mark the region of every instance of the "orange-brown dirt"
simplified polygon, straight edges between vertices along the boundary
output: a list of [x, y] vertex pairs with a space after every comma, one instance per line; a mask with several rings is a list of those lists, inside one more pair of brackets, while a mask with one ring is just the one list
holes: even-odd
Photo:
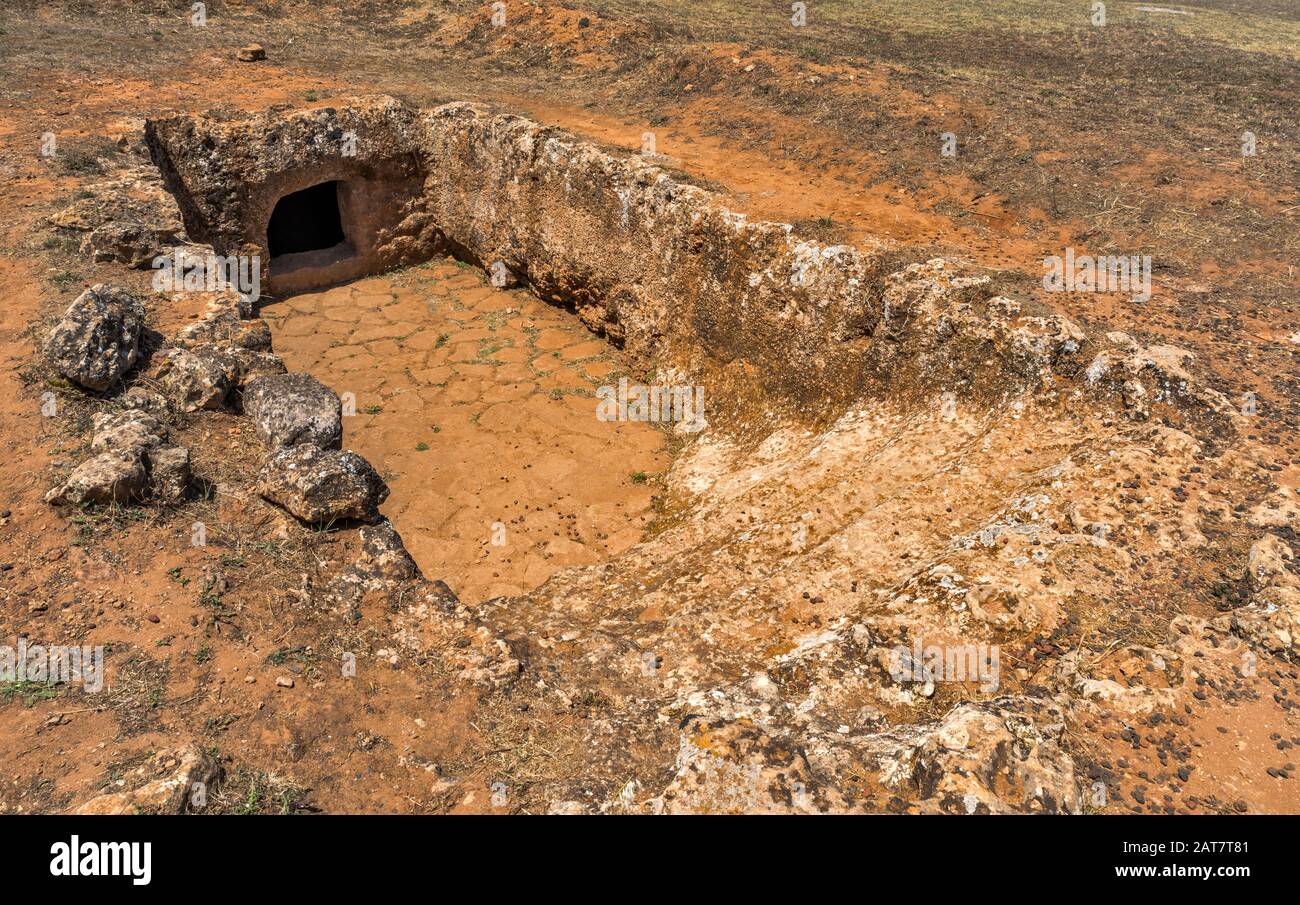
[[[340, 682], [333, 656], [358, 647], [366, 625], [302, 609], [295, 592], [355, 555], [350, 535], [312, 532], [272, 515], [248, 493], [204, 499], [182, 510], [113, 509], [64, 517], [41, 499], [87, 444], [88, 413], [63, 398], [60, 418], [40, 416], [45, 377], [34, 353], [48, 323], [88, 284], [107, 281], [146, 289], [148, 274], [86, 260], [44, 221], [97, 176], [95, 164], [55, 163], [38, 155], [42, 133], [55, 132], [64, 151], [111, 153], [111, 142], [137, 133], [143, 117], [219, 106], [324, 105], [362, 85], [425, 103], [460, 98], [492, 102], [614, 147], [636, 150], [649, 130], [668, 165], [733, 197], [735, 208], [851, 243], [873, 237], [962, 257], [1083, 322], [1188, 347], [1231, 399], [1257, 392], [1260, 414], [1250, 432], [1274, 481], [1292, 493], [1300, 483], [1296, 210], [1294, 129], [1269, 121], [1272, 157], [1246, 160], [1232, 153], [1242, 125], [1232, 116], [1196, 118], [1194, 101], [1174, 105], [1189, 135], [1136, 130], [1152, 148], [1103, 127], [1080, 134], [1047, 38], [1007, 89], [961, 72], [931, 78], [921, 50], [810, 60], [765, 33], [720, 35], [698, 21], [679, 28], [661, 3], [639, 14], [629, 2], [583, 10], [508, 2], [523, 29], [508, 36], [481, 27], [491, 9], [407, 2], [380, 29], [377, 4], [215, 4], [208, 28], [189, 28], [186, 4], [19, 4], [0, 13], [0, 198], [0, 356], [8, 367], [0, 386], [0, 623], [5, 637], [107, 646], [111, 690], [104, 700], [43, 688], [9, 689], [2, 699], [0, 809], [12, 813], [61, 811], [107, 790], [154, 751], [195, 741], [221, 759], [227, 777], [213, 796], [217, 811], [509, 812], [519, 800], [493, 797], [498, 779], [522, 787], [572, 751], [583, 708], [500, 710], [479, 694], [440, 695], [418, 670], [369, 670], [364, 681]], [[344, 437], [390, 480], [386, 510], [424, 571], [471, 601], [535, 588], [560, 568], [608, 561], [629, 549], [658, 516], [657, 479], [671, 464], [665, 435], [635, 424], [591, 435], [590, 390], [623, 372], [617, 352], [586, 333], [573, 316], [444, 261], [265, 305], [278, 353], [357, 402]], [[1236, 651], [1206, 658], [1168, 704], [1149, 713], [1100, 715], [1071, 729], [1083, 777], [1109, 784], [1104, 812], [1300, 812], [1300, 687], [1295, 664], [1263, 657], [1257, 674], [1242, 675]], [[1149, 616], [1213, 615], [1239, 578], [1251, 537], [1232, 520], [1194, 567], [1161, 574], [1129, 598], [1137, 630], [1089, 625], [1097, 673], [1136, 675], [1113, 651], [1124, 642], [1151, 641]], [[1119, 296], [1041, 293], [1041, 258], [1069, 245], [1102, 252], [1141, 248], [1162, 257], [1154, 300], [1140, 307]], [[258, 460], [249, 426], [217, 413], [185, 428], [197, 474], [236, 487]], [[1160, 33], [1103, 51], [1079, 39], [1079, 57], [1138, 80], [1152, 45], [1210, 60], [1214, 42]], [[1274, 77], [1257, 91], [1267, 112], [1296, 99], [1295, 57], [1260, 55]], [[931, 153], [944, 129], [981, 136], [979, 150], [949, 163]], [[1016, 668], [1024, 686], [1064, 651], [1043, 637]], [[793, 588], [780, 622], [815, 627], [826, 617]], [[196, 313], [159, 299], [149, 325], [168, 334]], [[234, 49], [261, 39], [271, 59], [249, 67], [232, 62]], [[189, 544], [194, 521], [216, 525], [205, 548]], [[512, 543], [493, 547], [492, 523], [503, 523]], [[1026, 98], [1049, 109], [1041, 120], [1027, 114]], [[922, 136], [912, 148], [899, 124]]]

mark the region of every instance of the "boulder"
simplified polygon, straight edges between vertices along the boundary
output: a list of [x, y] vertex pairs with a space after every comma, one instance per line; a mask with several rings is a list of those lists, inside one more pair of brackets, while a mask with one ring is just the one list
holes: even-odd
[[115, 451], [140, 453], [165, 442], [166, 430], [154, 416], [140, 409], [128, 409], [124, 411], [97, 413], [93, 419], [94, 430], [91, 449], [98, 452]]
[[145, 314], [142, 302], [126, 290], [97, 283], [85, 291], [73, 302], [45, 340], [43, 352], [51, 366], [70, 380], [90, 390], [103, 391], [112, 386], [136, 361]]
[[171, 348], [159, 353], [150, 369], [150, 376], [157, 381], [164, 393], [184, 412], [222, 408], [231, 389], [236, 386], [242, 373], [242, 367], [238, 359], [220, 347], [207, 345], [191, 349]]
[[308, 374], [284, 374], [254, 378], [245, 385], [243, 393], [244, 412], [253, 419], [259, 437], [271, 447], [311, 444], [324, 449], [340, 449], [342, 440], [342, 410], [339, 398], [333, 391]]
[[252, 62], [266, 60], [266, 52], [262, 45], [254, 43], [241, 47], [237, 52], [236, 56], [238, 61], [245, 62]]
[[151, 494], [154, 500], [165, 503], [178, 503], [184, 499], [192, 478], [189, 449], [182, 447], [163, 447], [149, 449], [145, 455], [148, 466]]
[[223, 315], [207, 317], [180, 330], [174, 341], [176, 346], [187, 348], [205, 344], [224, 345], [259, 351], [270, 351], [272, 343], [271, 334], [267, 324], [263, 319], [239, 320]]
[[240, 387], [245, 386], [254, 379], [261, 376], [283, 374], [287, 372], [287, 368], [280, 357], [270, 352], [253, 350], [235, 346], [230, 346], [227, 350], [228, 356], [237, 362], [241, 368]]
[[326, 450], [306, 444], [278, 448], [271, 453], [260, 472], [257, 489], [264, 498], [281, 506], [303, 521], [319, 524], [345, 519], [372, 521], [378, 519], [378, 506], [388, 497], [388, 487], [367, 461], [351, 451]]
[[170, 405], [166, 398], [158, 393], [140, 386], [136, 386], [127, 390], [118, 400], [124, 409], [140, 411], [151, 415], [156, 419], [168, 418], [171, 414]]
[[365, 579], [379, 583], [399, 583], [423, 578], [419, 568], [406, 549], [400, 535], [388, 520], [381, 518], [377, 524], [362, 527], [359, 531], [362, 551], [355, 565], [356, 572]]
[[122, 503], [143, 497], [147, 481], [146, 470], [138, 449], [105, 451], [78, 466], [61, 486], [50, 491], [45, 498], [49, 504], [79, 506], [87, 503], [106, 504], [111, 502]]

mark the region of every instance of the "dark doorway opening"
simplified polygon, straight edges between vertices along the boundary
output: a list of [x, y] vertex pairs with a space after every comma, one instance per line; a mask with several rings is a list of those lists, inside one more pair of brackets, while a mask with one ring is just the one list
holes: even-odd
[[282, 255], [331, 248], [344, 241], [338, 198], [338, 181], [329, 181], [288, 195], [279, 200], [274, 209], [267, 228], [268, 249], [272, 258]]

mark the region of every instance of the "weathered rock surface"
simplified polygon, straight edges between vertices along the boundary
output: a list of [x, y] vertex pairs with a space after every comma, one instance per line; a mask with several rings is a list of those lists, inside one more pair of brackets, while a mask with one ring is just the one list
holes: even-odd
[[336, 575], [324, 589], [324, 600], [334, 609], [361, 617], [357, 607], [369, 595], [382, 595], [387, 601], [387, 608], [395, 614], [393, 640], [396, 650], [385, 649], [383, 655], [391, 662], [400, 662], [404, 655], [437, 660], [443, 670], [460, 683], [486, 689], [500, 689], [517, 679], [523, 662], [503, 636], [474, 615], [443, 581], [427, 581], [405, 548], [398, 533], [386, 519], [380, 518], [376, 524], [360, 527], [361, 550], [355, 562]]
[[325, 449], [339, 449], [342, 441], [342, 411], [340, 399], [333, 391], [307, 373], [259, 377], [246, 383], [243, 392], [244, 412], [252, 418], [259, 437], [271, 447], [289, 446], [306, 443]]
[[138, 410], [152, 416], [156, 419], [167, 418], [171, 412], [171, 406], [167, 399], [161, 394], [140, 386], [134, 386], [123, 393], [119, 400], [124, 409]]
[[[329, 280], [337, 281], [427, 258], [432, 242], [423, 219], [406, 204], [421, 191], [425, 162], [415, 153], [421, 128], [417, 112], [388, 97], [370, 103], [322, 108], [295, 117], [273, 112], [249, 118], [175, 117], [146, 123], [146, 141], [166, 183], [177, 198], [188, 232], [198, 240], [210, 244], [221, 254], [255, 254], [269, 262], [269, 248], [244, 245], [252, 237], [263, 236], [274, 204], [284, 195], [327, 181], [339, 181], [344, 227], [354, 245], [355, 255], [327, 266]], [[277, 292], [290, 267], [270, 275]], [[259, 229], [246, 230], [246, 223], [260, 222]], [[236, 194], [227, 189], [232, 185], [242, 186]], [[220, 197], [210, 194], [217, 185]]]
[[389, 488], [365, 459], [350, 451], [323, 450], [315, 446], [304, 444], [279, 448], [270, 454], [259, 474], [258, 491], [263, 497], [283, 507], [303, 521], [316, 524], [346, 519], [373, 521], [378, 517], [378, 507], [388, 496]]
[[[754, 222], [640, 158], [621, 159], [554, 129], [458, 103], [421, 113], [382, 98], [332, 110], [236, 117], [179, 117], [150, 125], [150, 144], [197, 233], [227, 253], [257, 233], [274, 198], [314, 180], [359, 178], [351, 164], [336, 162], [339, 135], [358, 127], [368, 167], [409, 156], [420, 181], [384, 180], [382, 191], [404, 211], [363, 264], [424, 258], [444, 248], [526, 283], [545, 300], [564, 303], [671, 383], [701, 382], [719, 404], [744, 399], [734, 418], [721, 413], [683, 448], [665, 479], [666, 496], [683, 514], [614, 564], [561, 571], [527, 595], [466, 605], [420, 577], [383, 526], [327, 594], [354, 610], [365, 594], [386, 593], [398, 651], [483, 688], [501, 688], [526, 670], [537, 701], [585, 716], [574, 725], [570, 759], [539, 767], [534, 803], [603, 800], [602, 810], [733, 811], [1079, 812], [1081, 803], [1064, 727], [1074, 708], [1147, 714], [1173, 700], [1174, 683], [1154, 674], [1166, 651], [1121, 648], [1113, 659], [1143, 670], [1141, 686], [1120, 682], [1089, 657], [1040, 674], [1031, 668], [1049, 639], [1068, 637], [1074, 611], [1117, 621], [1116, 601], [1170, 582], [1159, 570], [1209, 544], [1210, 524], [1230, 520], [1231, 507], [1212, 494], [1208, 473], [1240, 471], [1214, 444], [1232, 434], [1233, 412], [1196, 382], [1187, 354], [1169, 347], [1144, 348], [1125, 336], [1094, 337], [1045, 307], [995, 294], [991, 279], [940, 259], [900, 267], [893, 252], [802, 242], [786, 224]], [[887, 669], [891, 650], [913, 643], [960, 649], [980, 645], [1006, 650], [1019, 688], [1047, 682], [1052, 697], [1009, 695], [1003, 675], [906, 681]], [[325, 453], [296, 445], [271, 454], [263, 494], [310, 521], [339, 507], [312, 504], [314, 478], [285, 477], [299, 457], [309, 473]], [[1296, 510], [1288, 497], [1251, 516], [1277, 524]], [[1276, 558], [1259, 555], [1255, 572], [1275, 574]], [[1240, 632], [1252, 633], [1245, 608], [1234, 615]], [[233, 183], [252, 187], [235, 199], [220, 190]]]
[[1262, 652], [1289, 660], [1300, 660], [1300, 576], [1290, 570], [1295, 557], [1290, 546], [1279, 537], [1268, 533], [1251, 547], [1248, 560], [1246, 579], [1253, 592], [1249, 603], [1213, 620], [1211, 624], [1220, 630], [1230, 632]]
[[500, 689], [514, 682], [523, 668], [523, 661], [501, 632], [488, 625], [472, 613], [442, 581], [425, 582], [401, 596], [395, 623], [394, 639], [400, 652], [423, 657], [435, 656], [440, 660], [442, 667], [460, 682], [486, 689]]
[[80, 815], [178, 814], [202, 811], [207, 798], [220, 775], [220, 766], [196, 746], [190, 745], [179, 749], [160, 752], [122, 778], [130, 788], [125, 791], [115, 792], [94, 797], [73, 809], [72, 813]]
[[137, 408], [116, 412], [97, 413], [93, 418], [93, 428], [92, 449], [99, 452], [113, 451], [142, 453], [146, 449], [163, 444], [167, 436], [166, 428], [152, 415]]
[[1252, 546], [1248, 556], [1246, 578], [1253, 590], [1260, 591], [1272, 585], [1287, 583], [1290, 564], [1294, 562], [1294, 555], [1290, 546], [1279, 537], [1273, 534], [1266, 534]]
[[[242, 117], [187, 115], [147, 123], [149, 150], [176, 194], [190, 230], [224, 254], [235, 253], [262, 230], [273, 202], [287, 191], [332, 178], [365, 186], [345, 207], [365, 209], [369, 198], [387, 198], [385, 209], [403, 211], [371, 226], [378, 243], [358, 250], [354, 265], [367, 273], [450, 249], [514, 280], [522, 273], [537, 296], [571, 305], [589, 326], [612, 337], [633, 357], [710, 383], [711, 390], [830, 410], [857, 398], [894, 392], [899, 388], [990, 398], [1010, 395], [1025, 386], [1051, 392], [1055, 376], [1076, 378], [1087, 339], [1080, 327], [1040, 305], [994, 296], [990, 281], [947, 262], [932, 261], [899, 270], [894, 254], [883, 246], [827, 246], [798, 238], [787, 224], [753, 221], [729, 208], [724, 197], [680, 181], [640, 156], [618, 157], [558, 130], [461, 102], [422, 112], [382, 97], [354, 99], [338, 108], [253, 113]], [[1094, 357], [1085, 386], [1104, 396], [1117, 395], [1133, 418], [1149, 419], [1153, 403], [1189, 406], [1210, 414], [1220, 428], [1232, 428], [1231, 407], [1191, 378], [1187, 352], [1163, 346], [1144, 349], [1120, 334]], [[357, 135], [357, 157], [341, 156], [337, 145], [347, 133]], [[233, 183], [247, 187], [236, 197], [224, 189]]]
[[246, 386], [248, 382], [258, 377], [283, 374], [287, 373], [287, 368], [283, 360], [276, 354], [269, 352], [252, 350], [236, 346], [227, 346], [224, 353], [240, 366], [240, 387]]
[[136, 362], [145, 313], [141, 301], [126, 290], [98, 283], [84, 292], [73, 302], [45, 340], [43, 352], [50, 365], [70, 380], [90, 390], [103, 391], [111, 387]]
[[164, 503], [177, 503], [183, 500], [190, 485], [192, 478], [189, 449], [182, 447], [160, 446], [148, 450], [145, 455], [148, 467], [152, 500]]
[[49, 219], [56, 228], [82, 233], [81, 251], [97, 262], [113, 261], [137, 268], [149, 267], [155, 259], [167, 255], [170, 249], [185, 242], [185, 235], [176, 201], [163, 188], [158, 170], [150, 165], [116, 171], [112, 179], [82, 186], [83, 196]]
[[356, 564], [357, 573], [368, 581], [392, 584], [422, 579], [419, 568], [407, 551], [398, 533], [387, 519], [382, 519], [376, 524], [361, 527], [359, 531], [362, 545], [362, 552]]
[[218, 345], [231, 346], [254, 351], [270, 351], [272, 343], [269, 327], [263, 319], [238, 320], [226, 311], [207, 317], [180, 330], [173, 341], [176, 346], [186, 348], [204, 345]]
[[223, 347], [206, 345], [190, 349], [174, 348], [164, 350], [155, 355], [148, 375], [157, 382], [166, 396], [183, 412], [191, 412], [207, 409], [221, 409], [226, 403], [228, 394], [238, 383], [243, 369], [238, 359]]

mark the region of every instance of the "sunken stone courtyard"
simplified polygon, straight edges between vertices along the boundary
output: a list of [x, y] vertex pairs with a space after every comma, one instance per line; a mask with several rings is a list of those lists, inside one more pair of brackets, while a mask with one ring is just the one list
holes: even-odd
[[[32, 498], [20, 514], [32, 553], [1, 582], [23, 639], [102, 646], [102, 696], [43, 675], [5, 699], [17, 723], [61, 745], [32, 790], [0, 798], [7, 810], [81, 814], [172, 813], [282, 811], [579, 814], [1051, 814], [1300, 811], [1294, 764], [1300, 649], [1299, 495], [1250, 411], [1173, 331], [1144, 331], [1054, 304], [1036, 281], [933, 243], [830, 234], [829, 216], [789, 222], [665, 154], [633, 151], [467, 89], [432, 103], [360, 88], [286, 100], [271, 91], [233, 103], [143, 103], [101, 130], [112, 148], [53, 195], [39, 235], [87, 269], [30, 318], [12, 355], [41, 463], [13, 476]], [[251, 49], [228, 65], [265, 66]], [[717, 90], [701, 70], [690, 90]], [[1245, 782], [1260, 767], [1277, 785]]]

